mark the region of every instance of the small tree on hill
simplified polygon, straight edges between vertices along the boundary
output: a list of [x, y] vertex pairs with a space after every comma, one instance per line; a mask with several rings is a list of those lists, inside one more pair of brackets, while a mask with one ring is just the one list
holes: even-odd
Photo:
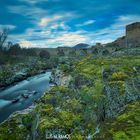
[[17, 43], [13, 45], [9, 48], [9, 53], [10, 55], [14, 55], [15, 56], [20, 55], [20, 53], [21, 49], [19, 44]]
[[43, 51], [45, 50], [41, 51], [39, 55], [41, 59], [42, 58], [49, 59], [50, 57], [50, 53], [47, 51]]
[[63, 50], [64, 49], [59, 49], [58, 47], [58, 50], [57, 55], [60, 56], [65, 56], [65, 54]]

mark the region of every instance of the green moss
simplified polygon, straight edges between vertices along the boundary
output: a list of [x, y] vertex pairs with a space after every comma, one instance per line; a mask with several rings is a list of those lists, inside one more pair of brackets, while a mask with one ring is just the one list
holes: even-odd
[[59, 92], [62, 93], [67, 93], [69, 89], [67, 87], [63, 86], [56, 86], [52, 88], [50, 92], [51, 93]]
[[113, 140], [129, 140], [129, 137], [124, 133], [126, 132], [120, 131], [119, 131], [115, 133], [113, 137]]
[[52, 105], [48, 104], [47, 105], [43, 105], [41, 106], [39, 111], [42, 116], [46, 115], [51, 116], [57, 115], [56, 114], [54, 111], [54, 109]]
[[57, 118], [43, 117], [45, 118], [41, 118], [41, 120], [39, 124], [39, 132], [44, 133], [45, 133], [46, 129], [53, 129], [54, 127], [54, 129], [58, 127], [59, 129], [59, 123]]
[[31, 121], [28, 115], [26, 116], [27, 115], [20, 116], [22, 115], [17, 115], [19, 116], [16, 116], [0, 125], [0, 140], [22, 140], [26, 139], [26, 137], [30, 132], [30, 126], [29, 128]]
[[140, 110], [139, 105], [140, 107], [140, 102], [136, 102], [134, 103], [129, 105], [123, 113], [117, 117], [116, 118], [104, 123], [103, 126], [103, 128], [99, 135], [95, 137], [97, 138], [94, 139], [98, 139], [99, 137], [103, 137], [105, 139], [113, 138], [111, 139], [116, 140], [139, 140], [140, 136]]
[[83, 136], [79, 134], [74, 134], [70, 136], [70, 140], [84, 140], [84, 136]]
[[125, 93], [125, 82], [123, 81], [117, 80], [119, 81], [110, 81], [109, 84], [111, 88], [117, 88], [119, 93], [119, 95], [124, 95]]
[[40, 98], [41, 102], [45, 103], [49, 103], [54, 99], [54, 95], [52, 94], [48, 94], [46, 93], [42, 98], [41, 96], [41, 100]]
[[66, 110], [76, 112], [80, 112], [82, 110], [82, 106], [79, 100], [73, 99], [69, 99], [67, 100], [65, 101], [67, 102], [64, 102], [63, 106], [65, 109]]
[[114, 72], [111, 77], [111, 79], [116, 80], [124, 80], [129, 77], [128, 76], [126, 73], [119, 71], [121, 72]]
[[62, 64], [59, 66], [60, 70], [63, 70], [61, 71], [65, 72], [65, 74], [70, 72], [71, 71], [71, 67], [67, 64]]
[[63, 111], [61, 113], [60, 111], [59, 118], [60, 116], [60, 121], [64, 123], [61, 125], [65, 128], [69, 128], [70, 129], [77, 125], [81, 124], [80, 123], [81, 118], [80, 115], [75, 114], [71, 112]]

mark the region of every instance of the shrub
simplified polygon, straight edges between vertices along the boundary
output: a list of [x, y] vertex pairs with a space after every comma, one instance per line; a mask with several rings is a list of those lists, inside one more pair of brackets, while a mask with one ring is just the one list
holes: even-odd
[[43, 51], [45, 50], [41, 51], [39, 55], [41, 59], [42, 58], [49, 59], [50, 57], [50, 53], [47, 51]]
[[114, 72], [111, 77], [111, 79], [116, 80], [124, 80], [129, 77], [128, 76], [126, 73], [122, 72]]

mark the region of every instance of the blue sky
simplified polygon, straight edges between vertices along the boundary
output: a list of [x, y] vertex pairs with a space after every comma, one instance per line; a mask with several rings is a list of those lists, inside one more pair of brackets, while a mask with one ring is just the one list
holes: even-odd
[[22, 47], [47, 47], [68, 46], [72, 46], [78, 43], [83, 43], [94, 44], [97, 42], [105, 43], [110, 42], [121, 36], [125, 35], [125, 27], [126, 25], [140, 20], [140, 0], [0, 0], [0, 28], [8, 27], [10, 30], [9, 40], [15, 42], [20, 43]]

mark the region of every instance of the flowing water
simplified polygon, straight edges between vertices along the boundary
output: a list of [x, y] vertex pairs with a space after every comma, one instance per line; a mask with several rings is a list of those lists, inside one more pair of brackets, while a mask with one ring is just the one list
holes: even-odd
[[40, 98], [47, 89], [49, 89], [50, 85], [49, 86], [49, 81], [51, 74], [51, 72], [45, 72], [47, 73], [40, 74], [29, 78], [18, 83], [17, 84], [10, 87], [2, 91], [0, 91], [0, 123], [2, 122], [10, 116], [13, 112], [22, 110], [27, 108], [33, 104], [33, 100], [34, 101]]

